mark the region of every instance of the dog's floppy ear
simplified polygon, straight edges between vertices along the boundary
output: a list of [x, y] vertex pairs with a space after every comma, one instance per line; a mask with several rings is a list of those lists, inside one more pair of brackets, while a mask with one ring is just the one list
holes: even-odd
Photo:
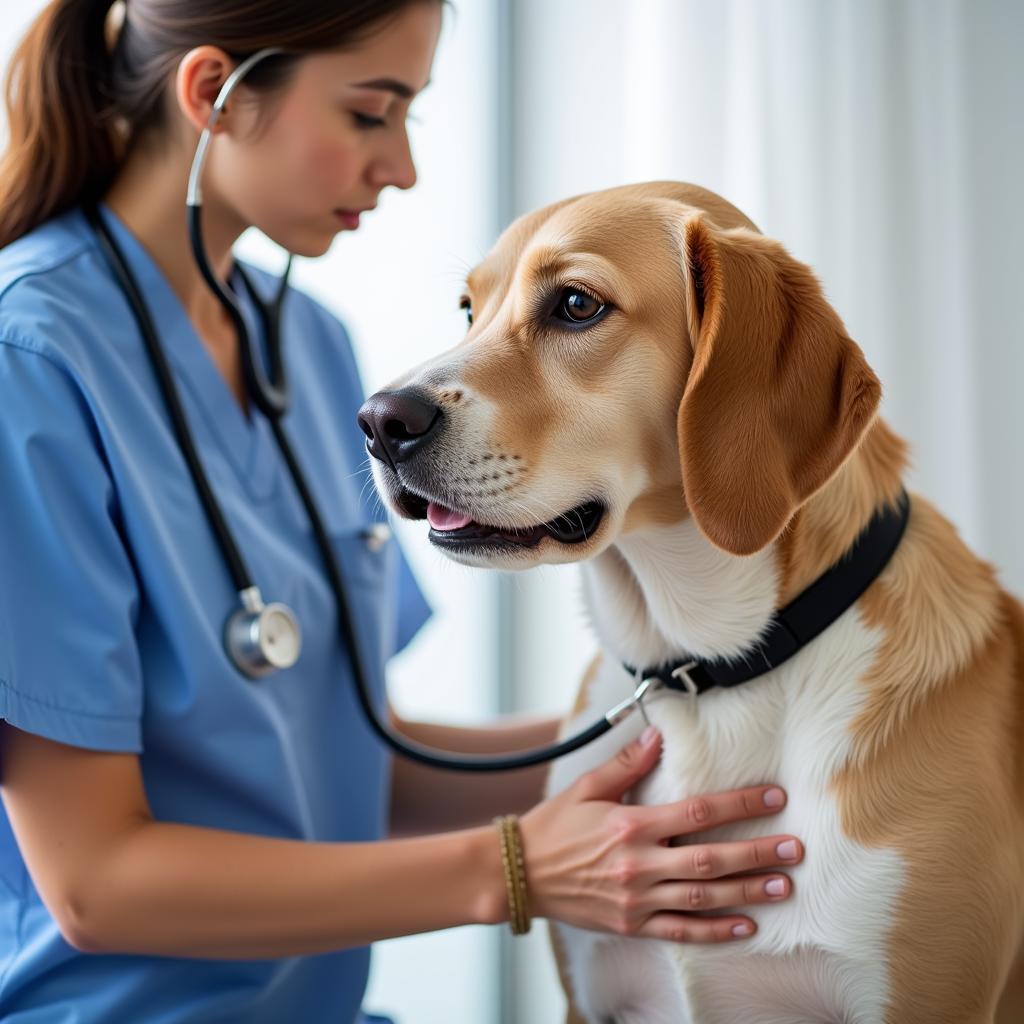
[[739, 556], [761, 550], [779, 535], [795, 510], [829, 480], [855, 448], [878, 408], [882, 388], [857, 344], [849, 338], [811, 270], [788, 255], [780, 244], [744, 228], [720, 230], [698, 215], [683, 224], [683, 257], [688, 325], [694, 353], [678, 415], [678, 438], [685, 500], [700, 529], [716, 546]]

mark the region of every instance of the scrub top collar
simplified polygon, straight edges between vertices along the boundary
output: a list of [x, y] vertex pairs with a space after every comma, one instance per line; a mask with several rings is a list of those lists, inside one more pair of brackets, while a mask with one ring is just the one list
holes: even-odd
[[[106, 204], [100, 204], [100, 212], [111, 230], [143, 294], [166, 356], [174, 367], [178, 385], [188, 390], [211, 435], [218, 439], [239, 476], [255, 499], [266, 498], [272, 492], [276, 474], [277, 456], [270, 425], [251, 403], [248, 412], [243, 411], [204, 343], [193, 326], [181, 301], [157, 263], [138, 239]], [[261, 322], [237, 273], [233, 272], [229, 282], [237, 297], [251, 338], [256, 342], [256, 356], [266, 365], [266, 342]]]

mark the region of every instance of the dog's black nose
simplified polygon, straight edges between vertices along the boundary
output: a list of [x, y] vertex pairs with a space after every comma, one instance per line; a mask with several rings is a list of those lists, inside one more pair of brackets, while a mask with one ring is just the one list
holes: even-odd
[[393, 392], [378, 392], [365, 402], [358, 413], [358, 423], [368, 438], [367, 449], [372, 456], [395, 467], [400, 462], [409, 458], [435, 435], [443, 418], [441, 410], [410, 389]]

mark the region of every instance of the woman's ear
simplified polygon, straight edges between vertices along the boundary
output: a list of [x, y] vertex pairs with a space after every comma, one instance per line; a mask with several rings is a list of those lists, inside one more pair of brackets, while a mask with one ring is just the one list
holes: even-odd
[[829, 480], [857, 445], [878, 409], [882, 388], [857, 344], [849, 338], [809, 267], [793, 259], [780, 244], [746, 229], [718, 230], [700, 216], [688, 218], [683, 225], [683, 267], [689, 332], [694, 353], [676, 423], [685, 499], [698, 526], [713, 544], [735, 555], [747, 555], [762, 549], [779, 535], [796, 509]]
[[[236, 62], [225, 51], [211, 45], [204, 45], [189, 51], [179, 62], [175, 83], [175, 95], [179, 108], [190, 123], [199, 133], [207, 127], [216, 99], [225, 82], [236, 66]], [[229, 100], [214, 130], [222, 130], [222, 123], [228, 115]]]

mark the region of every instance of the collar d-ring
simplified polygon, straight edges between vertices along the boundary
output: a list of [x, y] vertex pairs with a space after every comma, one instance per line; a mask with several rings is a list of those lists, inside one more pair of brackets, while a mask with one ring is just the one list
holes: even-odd
[[696, 697], [699, 693], [699, 688], [690, 675], [690, 671], [698, 666], [698, 662], [694, 660], [689, 662], [674, 669], [670, 673], [672, 678], [680, 680], [687, 691], [689, 696]]

